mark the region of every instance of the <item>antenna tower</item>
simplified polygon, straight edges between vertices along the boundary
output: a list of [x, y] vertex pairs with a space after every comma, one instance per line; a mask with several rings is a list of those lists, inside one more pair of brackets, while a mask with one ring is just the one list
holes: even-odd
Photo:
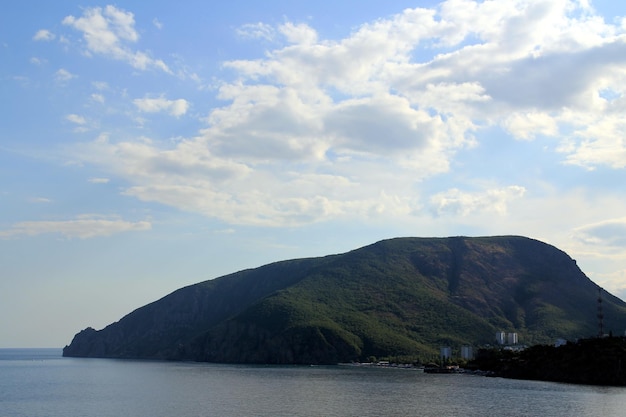
[[598, 327], [598, 337], [603, 337], [604, 335], [603, 324], [604, 313], [603, 315], [602, 300], [602, 288], [598, 286], [598, 297], [597, 301], [598, 305], [597, 309]]

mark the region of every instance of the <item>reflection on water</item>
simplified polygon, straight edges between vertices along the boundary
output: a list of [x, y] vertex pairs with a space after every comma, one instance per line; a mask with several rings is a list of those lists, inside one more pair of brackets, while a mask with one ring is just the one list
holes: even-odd
[[449, 375], [426, 374], [416, 369], [365, 368], [347, 366], [327, 367], [247, 366], [117, 360], [61, 358], [58, 350], [35, 351], [0, 350], [0, 408], [6, 416], [152, 416], [460, 416], [622, 416], [626, 397], [626, 389], [614, 387], [594, 387], [532, 381], [522, 381], [457, 374]]

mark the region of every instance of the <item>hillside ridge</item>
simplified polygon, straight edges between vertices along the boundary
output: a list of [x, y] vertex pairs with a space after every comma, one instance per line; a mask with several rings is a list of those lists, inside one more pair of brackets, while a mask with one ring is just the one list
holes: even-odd
[[[558, 338], [572, 339], [596, 334], [597, 287], [566, 253], [544, 242], [520, 236], [457, 237], [423, 238], [410, 237], [386, 239], [342, 254], [275, 262], [185, 287], [136, 310], [101, 330], [89, 328], [79, 332], [64, 350], [64, 356], [165, 359], [237, 363], [333, 363], [365, 360], [372, 357], [405, 360], [424, 360], [436, 355], [440, 346], [481, 345], [493, 343], [496, 331], [516, 332], [524, 344], [551, 343]], [[626, 321], [626, 303], [607, 293], [603, 301], [606, 328], [624, 332], [619, 326]]]

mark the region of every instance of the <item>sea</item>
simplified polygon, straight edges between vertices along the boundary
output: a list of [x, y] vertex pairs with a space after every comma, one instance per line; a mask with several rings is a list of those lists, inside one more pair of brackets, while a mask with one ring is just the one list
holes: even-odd
[[425, 374], [422, 370], [367, 366], [259, 366], [107, 359], [63, 358], [60, 349], [0, 349], [0, 417], [74, 416], [87, 417], [130, 416], [134, 417], [267, 416], [431, 416], [435, 417], [454, 416], [626, 416], [626, 388], [578, 385], [505, 379], [463, 374]]

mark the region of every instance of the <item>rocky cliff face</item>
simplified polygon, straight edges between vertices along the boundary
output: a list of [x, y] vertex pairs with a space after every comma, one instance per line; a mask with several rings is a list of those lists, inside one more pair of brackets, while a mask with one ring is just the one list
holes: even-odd
[[[584, 275], [569, 256], [552, 246], [528, 238], [506, 236], [482, 238], [403, 238], [387, 240], [340, 255], [279, 262], [186, 287], [139, 309], [101, 330], [87, 329], [77, 334], [71, 344], [64, 349], [65, 356], [149, 358], [240, 363], [331, 363], [365, 359], [370, 356], [421, 359], [437, 354], [439, 346], [492, 343], [497, 330], [517, 332], [524, 344], [548, 343], [557, 338], [577, 338], [595, 335], [597, 286]], [[621, 332], [626, 318], [626, 303], [607, 294], [604, 298], [605, 328]]]

